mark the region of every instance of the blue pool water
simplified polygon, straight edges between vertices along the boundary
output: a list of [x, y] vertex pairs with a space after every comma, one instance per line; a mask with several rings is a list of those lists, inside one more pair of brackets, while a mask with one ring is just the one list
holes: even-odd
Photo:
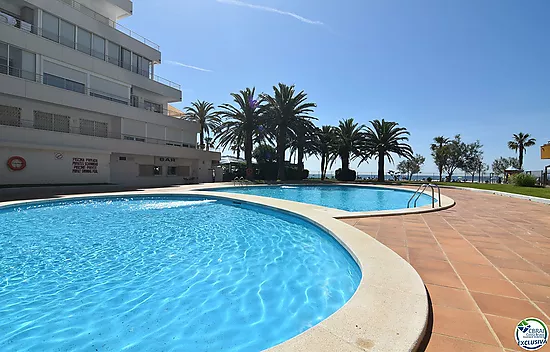
[[[352, 186], [322, 185], [280, 185], [276, 186], [228, 187], [213, 189], [207, 189], [209, 190], [232, 193], [255, 195], [312, 204], [327, 207], [353, 212], [358, 212], [401, 209], [407, 208], [407, 203], [413, 194], [412, 192], [394, 189], [370, 187]], [[422, 194], [418, 200], [417, 206], [422, 206], [431, 204], [432, 197]]]
[[26, 205], [0, 210], [0, 350], [6, 351], [258, 351], [285, 341], [323, 320], [342, 306], [355, 292], [361, 277], [360, 269], [347, 251], [323, 230], [297, 217], [255, 206], [202, 198], [161, 197], [109, 198], [51, 202], [38, 205]]

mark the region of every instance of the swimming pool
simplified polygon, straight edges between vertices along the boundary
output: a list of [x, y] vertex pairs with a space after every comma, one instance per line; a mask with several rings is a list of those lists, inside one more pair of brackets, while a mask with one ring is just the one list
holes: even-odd
[[[254, 195], [306, 203], [353, 212], [359, 212], [402, 209], [407, 207], [407, 203], [413, 194], [413, 192], [397, 189], [344, 185], [276, 185], [278, 186], [228, 187], [209, 189], [206, 190], [213, 191]], [[426, 194], [422, 194], [418, 200], [417, 205], [418, 207], [431, 204], [432, 198]]]
[[256, 351], [270, 347], [295, 336], [329, 316], [351, 298], [361, 279], [360, 269], [348, 252], [330, 235], [311, 223], [296, 216], [258, 206], [190, 196], [149, 196], [145, 197], [94, 198], [21, 205], [0, 210], [0, 345], [3, 351], [85, 350], [118, 351], [125, 349], [151, 351]]

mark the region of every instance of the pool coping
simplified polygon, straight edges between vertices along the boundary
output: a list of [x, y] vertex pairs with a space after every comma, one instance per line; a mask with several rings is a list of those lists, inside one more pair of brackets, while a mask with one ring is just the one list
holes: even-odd
[[[430, 205], [412, 208], [406, 208], [390, 210], [353, 212], [311, 204], [285, 200], [285, 202], [289, 202], [307, 205], [335, 218], [340, 219], [347, 219], [351, 218], [381, 216], [403, 215], [425, 213], [443, 210], [453, 207], [455, 205], [455, 201], [449, 197], [441, 194], [440, 198], [436, 193], [433, 197], [438, 200], [434, 208]], [[411, 193], [414, 191], [410, 188], [395, 186], [367, 185], [363, 185], [344, 183], [332, 184], [321, 185], [325, 187], [343, 186], [362, 187], [380, 189], [387, 189], [405, 191]], [[196, 185], [191, 191], [199, 191], [202, 193], [208, 189], [231, 188], [233, 183], [223, 183], [223, 186], [216, 184], [204, 184]], [[278, 186], [268, 184], [248, 184], [247, 187], [261, 187]], [[274, 198], [259, 196], [249, 196], [256, 197], [258, 202]], [[217, 194], [235, 195], [238, 193], [233, 193], [220, 191], [216, 191]], [[290, 183], [283, 185], [290, 186], [304, 186], [304, 184], [294, 184]], [[425, 189], [422, 193], [431, 197], [431, 192]], [[318, 186], [318, 184], [310, 184]]]
[[354, 352], [365, 351], [413, 351], [417, 349], [426, 331], [429, 310], [427, 294], [422, 279], [413, 267], [393, 251], [365, 233], [337, 219], [341, 217], [348, 217], [339, 210], [315, 206], [308, 204], [264, 197], [218, 192], [200, 191], [172, 188], [170, 189], [149, 189], [137, 191], [98, 193], [66, 195], [55, 198], [4, 202], [0, 202], [0, 208], [21, 204], [31, 204], [37, 202], [101, 197], [132, 196], [154, 196], [179, 195], [234, 200], [284, 211], [305, 219], [324, 229], [332, 236], [347, 250], [357, 263], [362, 273], [360, 284], [351, 299], [334, 313], [318, 324], [294, 337], [268, 349], [271, 352], [307, 351], [314, 350], [319, 352], [346, 351]]

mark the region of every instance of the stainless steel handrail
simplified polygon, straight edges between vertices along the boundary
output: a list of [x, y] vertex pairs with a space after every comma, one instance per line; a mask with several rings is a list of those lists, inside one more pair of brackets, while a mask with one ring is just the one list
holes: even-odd
[[435, 188], [437, 188], [438, 192], [438, 199], [439, 207], [441, 207], [441, 194], [439, 186], [434, 184], [421, 184], [413, 194], [409, 200], [407, 204], [407, 208], [410, 208], [410, 204], [413, 200], [414, 198], [413, 208], [417, 207], [417, 202], [420, 197], [428, 187], [431, 189], [432, 208], [435, 208]]

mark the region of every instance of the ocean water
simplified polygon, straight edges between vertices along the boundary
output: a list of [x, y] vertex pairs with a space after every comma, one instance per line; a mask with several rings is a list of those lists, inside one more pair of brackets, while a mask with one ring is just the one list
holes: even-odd
[[[393, 189], [372, 187], [352, 186], [324, 185], [277, 185], [278, 186], [232, 187], [227, 187], [208, 190], [232, 193], [247, 194], [301, 202], [353, 212], [387, 210], [391, 210], [407, 208], [407, 204], [414, 192]], [[432, 201], [430, 196], [422, 194], [418, 200], [417, 206], [429, 205]]]
[[0, 350], [8, 351], [258, 351], [278, 344], [317, 324], [341, 307], [354, 293], [361, 279], [360, 269], [347, 251], [323, 230], [299, 218], [263, 208], [210, 199], [183, 197], [136, 197], [62, 201], [0, 209]]

